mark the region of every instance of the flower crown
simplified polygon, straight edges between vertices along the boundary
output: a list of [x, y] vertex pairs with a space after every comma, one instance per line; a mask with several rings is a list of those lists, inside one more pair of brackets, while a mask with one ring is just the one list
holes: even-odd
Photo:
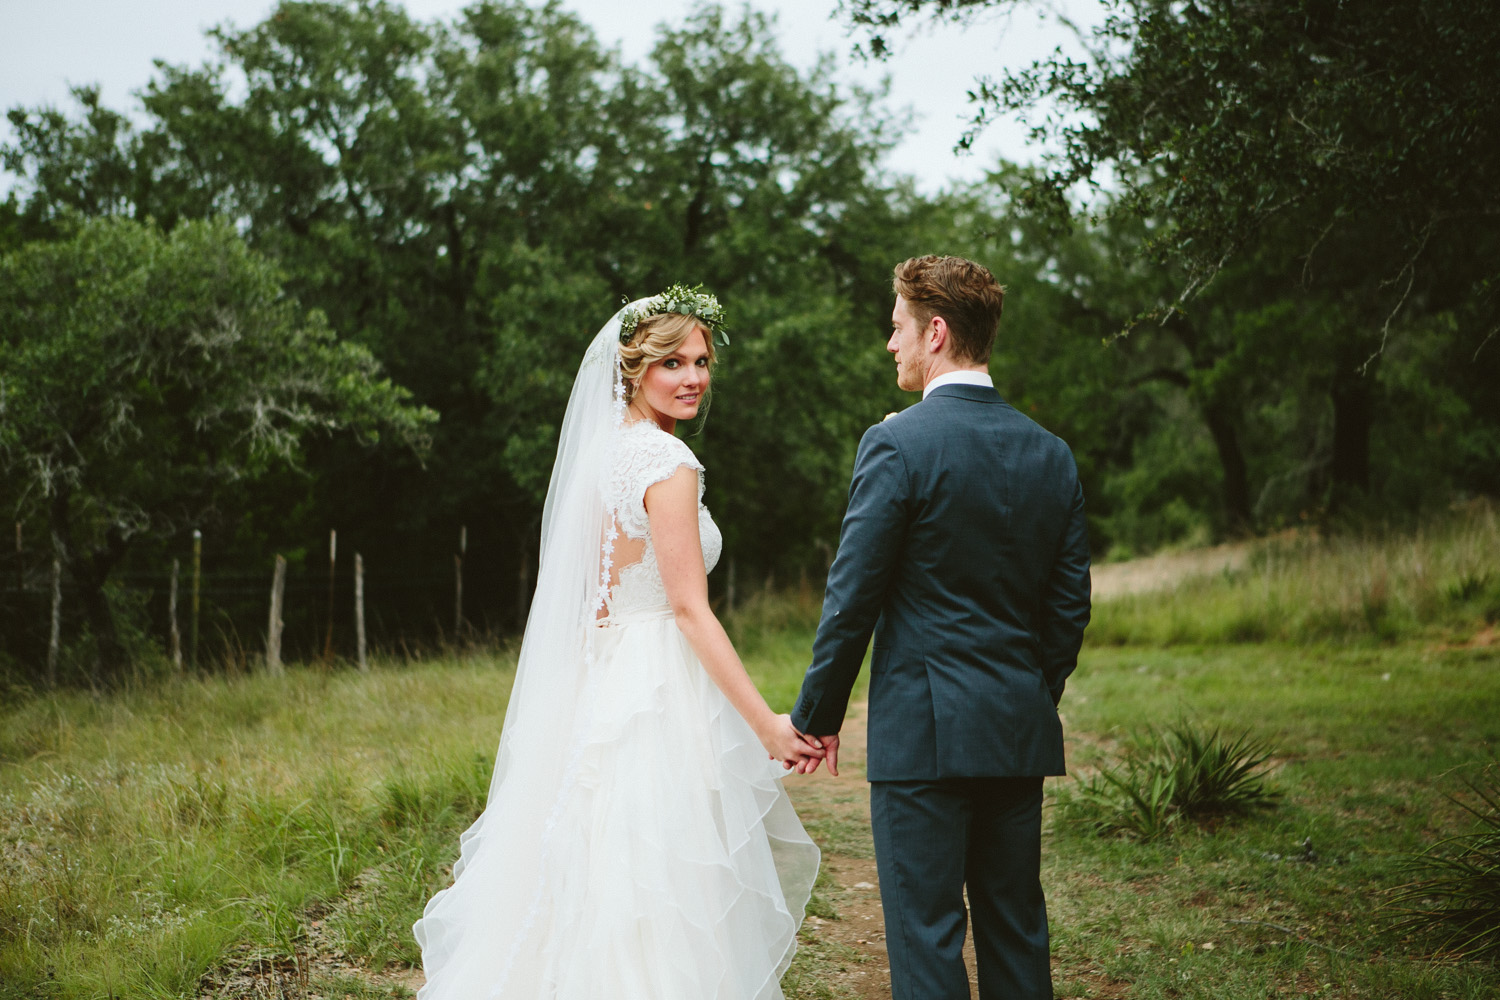
[[678, 282], [656, 296], [645, 299], [636, 307], [626, 309], [621, 316], [620, 342], [627, 343], [632, 339], [640, 323], [655, 315], [674, 313], [695, 318], [708, 328], [717, 347], [728, 347], [729, 339], [724, 327], [724, 311], [715, 296], [702, 290], [701, 284], [690, 288]]

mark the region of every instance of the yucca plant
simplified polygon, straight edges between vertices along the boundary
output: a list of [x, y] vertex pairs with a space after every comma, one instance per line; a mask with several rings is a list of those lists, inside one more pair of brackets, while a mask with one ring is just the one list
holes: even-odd
[[1404, 867], [1411, 880], [1393, 889], [1388, 905], [1397, 930], [1431, 936], [1441, 948], [1456, 955], [1500, 957], [1500, 766], [1491, 763], [1463, 783], [1472, 799], [1453, 795], [1448, 796], [1477, 820], [1474, 832], [1449, 838], [1408, 859]]
[[1079, 781], [1073, 789], [1064, 791], [1060, 804], [1065, 816], [1097, 834], [1121, 833], [1146, 842], [1169, 834], [1179, 818], [1179, 811], [1171, 804], [1175, 793], [1175, 782], [1171, 774], [1143, 767], [1136, 761], [1130, 761], [1118, 768], [1103, 767], [1093, 776]]
[[1126, 752], [1120, 766], [1102, 766], [1096, 774], [1062, 790], [1059, 805], [1064, 819], [1099, 834], [1121, 833], [1144, 841], [1169, 835], [1183, 819], [1202, 821], [1217, 817], [1243, 814], [1273, 803], [1279, 794], [1267, 786], [1264, 768], [1272, 755], [1268, 745], [1245, 734], [1229, 739], [1217, 728], [1204, 732], [1183, 721], [1161, 732], [1151, 729]]
[[1269, 745], [1244, 733], [1230, 740], [1217, 728], [1202, 733], [1184, 720], [1167, 729], [1157, 740], [1159, 766], [1168, 771], [1174, 778], [1173, 804], [1186, 817], [1196, 819], [1230, 815], [1242, 815], [1272, 803], [1278, 795], [1266, 785], [1264, 767], [1272, 755]]

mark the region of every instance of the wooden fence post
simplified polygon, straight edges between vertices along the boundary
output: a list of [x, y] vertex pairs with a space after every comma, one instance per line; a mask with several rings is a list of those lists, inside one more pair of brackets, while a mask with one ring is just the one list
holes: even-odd
[[455, 606], [454, 633], [455, 641], [460, 641], [463, 634], [463, 561], [466, 550], [466, 526], [461, 526], [459, 538], [458, 549], [454, 556], [455, 576]]
[[54, 552], [52, 567], [51, 617], [47, 661], [47, 683], [50, 688], [57, 687], [57, 669], [60, 651], [60, 628], [62, 596], [61, 591], [62, 563], [60, 555]]
[[182, 645], [178, 617], [178, 596], [180, 560], [174, 557], [172, 564], [169, 591], [169, 629], [170, 659], [175, 670], [180, 671], [183, 665]]
[[330, 529], [327, 615], [327, 619], [323, 657], [325, 663], [331, 662], [333, 655], [333, 623], [335, 596], [336, 546], [336, 529]]
[[190, 669], [197, 670], [200, 626], [201, 592], [201, 566], [202, 534], [200, 529], [193, 529], [193, 576], [192, 583], [190, 632], [188, 662]]
[[362, 556], [356, 551], [354, 558], [355, 590], [355, 613], [357, 665], [360, 672], [367, 672], [366, 641], [364, 607], [364, 582]]
[[284, 670], [281, 655], [281, 644], [284, 624], [282, 616], [286, 568], [287, 564], [285, 558], [278, 554], [275, 559], [268, 626], [266, 653], [266, 669], [272, 676], [283, 676]]

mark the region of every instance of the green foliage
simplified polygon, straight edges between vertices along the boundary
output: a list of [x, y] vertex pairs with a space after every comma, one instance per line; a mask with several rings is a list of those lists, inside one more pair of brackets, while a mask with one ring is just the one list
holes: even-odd
[[[723, 614], [726, 630], [771, 707], [778, 712], [789, 712], [795, 704], [810, 657], [809, 637], [815, 629], [821, 612], [821, 598], [808, 587], [780, 592], [765, 590], [754, 593], [731, 613]], [[868, 677], [863, 672], [855, 684], [854, 697], [859, 697], [867, 687]]]
[[[707, 499], [726, 535], [724, 565], [711, 584], [820, 576], [831, 558], [859, 434], [911, 398], [895, 390], [884, 345], [891, 264], [919, 251], [959, 253], [988, 264], [1011, 290], [991, 368], [1005, 398], [1074, 446], [1084, 484], [1096, 554], [1121, 556], [1339, 518], [1418, 519], [1458, 497], [1500, 492], [1500, 352], [1481, 338], [1496, 322], [1483, 278], [1494, 259], [1481, 147], [1461, 119], [1491, 107], [1491, 14], [1464, 16], [1459, 48], [1481, 47], [1463, 75], [1438, 39], [1453, 29], [1454, 4], [1424, 5], [1409, 38], [1397, 31], [1407, 3], [1366, 19], [1310, 0], [1282, 0], [1249, 19], [1227, 4], [1119, 3], [1082, 64], [1051, 61], [975, 90], [991, 111], [1049, 95], [1083, 117], [1059, 142], [1065, 158], [1033, 170], [998, 163], [990, 183], [925, 197], [881, 166], [900, 125], [874, 94], [845, 85], [832, 58], [804, 71], [786, 60], [767, 17], [705, 4], [660, 30], [650, 56], [628, 65], [561, 6], [486, 0], [443, 22], [420, 23], [392, 2], [282, 2], [260, 24], [212, 31], [215, 57], [203, 66], [160, 66], [132, 116], [102, 106], [97, 89], [79, 88], [71, 109], [11, 109], [12, 135], [0, 155], [19, 184], [0, 210], [0, 247], [73, 240], [79, 218], [155, 219], [167, 233], [228, 218], [259, 268], [272, 270], [309, 358], [339, 353], [352, 412], [332, 408], [346, 435], [271, 407], [250, 432], [231, 411], [216, 436], [178, 391], [116, 398], [161, 420], [119, 447], [152, 460], [110, 467], [110, 502], [73, 514], [89, 557], [72, 559], [64, 612], [65, 680], [91, 677], [112, 607], [83, 576], [133, 581], [123, 633], [164, 634], [165, 571], [205, 512], [218, 516], [205, 560], [249, 577], [281, 551], [297, 574], [331, 526], [373, 566], [369, 623], [384, 639], [427, 639], [447, 616], [447, 558], [457, 525], [468, 525], [467, 593], [482, 632], [513, 627], [534, 573], [535, 536], [561, 416], [583, 344], [618, 304], [679, 281], [711, 291], [733, 318], [734, 342], [716, 370], [712, 418], [683, 432], [708, 467]], [[1, 606], [8, 663], [35, 680], [48, 560], [36, 545], [22, 557], [25, 593]], [[186, 296], [176, 319], [118, 273], [88, 303], [148, 302], [144, 323], [214, 322], [208, 252], [162, 292]], [[1323, 620], [1389, 638], [1411, 631], [1400, 583], [1382, 595], [1371, 582], [1368, 598]], [[862, 0], [846, 10], [883, 31], [911, 14], [969, 15], [1013, 1]], [[1112, 167], [1123, 196], [1099, 201], [1088, 224], [1067, 215], [1066, 178]], [[29, 476], [0, 480], [0, 505], [18, 509], [28, 540], [51, 536], [50, 515]], [[211, 609], [229, 644], [251, 645], [265, 618], [259, 592]], [[321, 608], [306, 600], [287, 607], [289, 656], [306, 654]], [[1276, 636], [1286, 616], [1273, 607], [1224, 623], [1224, 634]], [[117, 384], [101, 357], [83, 351], [63, 377]], [[364, 419], [385, 404], [444, 417], [415, 427]], [[370, 432], [430, 439], [429, 453], [364, 447]], [[411, 399], [361, 399], [377, 364]], [[1246, 192], [1265, 180], [1276, 204], [1245, 207]], [[0, 419], [0, 447], [19, 455], [15, 429]], [[159, 493], [194, 494], [162, 513]], [[133, 539], [125, 550], [110, 542], [111, 523]]]
[[[338, 527], [372, 565], [409, 579], [430, 579], [433, 553], [447, 554], [457, 524], [469, 525], [472, 603], [492, 611], [480, 627], [507, 627], [491, 609], [517, 606], [516, 584], [534, 569], [536, 529], [563, 410], [584, 344], [620, 303], [680, 282], [712, 292], [734, 319], [734, 344], [718, 369], [713, 418], [689, 438], [709, 466], [708, 501], [725, 527], [728, 557], [748, 579], [816, 567], [834, 539], [858, 434], [900, 403], [882, 349], [890, 265], [908, 254], [926, 205], [879, 170], [894, 127], [871, 95], [842, 86], [830, 59], [804, 72], [783, 57], [767, 17], [705, 5], [661, 30], [650, 57], [626, 66], [561, 6], [494, 0], [471, 5], [445, 23], [418, 23], [395, 3], [282, 2], [260, 24], [211, 31], [216, 57], [204, 66], [161, 66], [143, 94], [139, 128], [82, 90], [73, 110], [12, 110], [14, 137], [0, 153], [19, 181], [13, 224], [32, 238], [56, 238], [67, 214], [153, 217], [171, 232], [187, 220], [230, 218], [248, 245], [277, 263], [289, 296], [322, 314], [343, 343], [362, 345], [419, 404], [442, 413], [425, 465], [398, 449], [371, 454], [351, 436], [312, 442], [299, 451], [310, 478], [276, 475], [242, 483], [235, 538], [216, 532], [213, 558], [243, 573]], [[371, 627], [427, 633], [435, 607], [407, 591], [400, 607], [372, 608]], [[156, 574], [183, 545], [181, 532], [125, 557], [125, 571]], [[288, 642], [311, 632], [309, 608], [288, 607]], [[235, 617], [242, 634], [259, 628], [264, 608]]]
[[28, 244], [0, 258], [0, 408], [0, 463], [24, 511], [44, 510], [58, 555], [80, 587], [106, 681], [124, 665], [124, 653], [103, 589], [131, 544], [141, 537], [164, 537], [204, 523], [227, 493], [301, 457], [306, 437], [346, 429], [373, 445], [383, 431], [410, 447], [421, 447], [436, 413], [409, 403], [410, 393], [388, 380], [367, 348], [337, 339], [320, 313], [303, 311], [284, 295], [276, 265], [254, 252], [224, 223], [185, 223], [166, 235], [150, 224], [109, 218], [80, 222], [65, 239]]
[[[1082, 61], [1056, 52], [1026, 67], [983, 78], [974, 94], [976, 130], [997, 113], [1027, 112], [1049, 101], [1077, 116], [1053, 115], [1036, 131], [1060, 144], [1048, 174], [1026, 188], [1029, 204], [1068, 217], [1068, 189], [1109, 165], [1122, 192], [1114, 210], [1163, 223], [1143, 241], [1149, 249], [1187, 265], [1190, 288], [1202, 285], [1274, 224], [1292, 221], [1310, 246], [1361, 231], [1373, 214], [1382, 222], [1379, 244], [1364, 243], [1367, 268], [1374, 260], [1392, 284], [1422, 257], [1463, 266], [1461, 249], [1428, 247], [1434, 233], [1469, 244], [1482, 231], [1473, 213], [1491, 211], [1495, 194], [1486, 180], [1497, 156], [1481, 125], [1500, 111], [1495, 83], [1500, 77], [1500, 16], [1459, 1], [1390, 3], [1368, 11], [1316, 0], [1277, 0], [1248, 11], [1230, 0], [1178, 4], [1163, 0], [1129, 0], [1110, 5], [1101, 23], [1084, 38]], [[855, 0], [848, 5], [853, 21], [871, 26], [879, 52], [889, 50], [882, 34], [910, 15], [963, 20], [983, 11], [1024, 6], [1014, 0]], [[1464, 267], [1465, 295], [1484, 297], [1483, 280], [1495, 274], [1489, 262]], [[1387, 291], [1387, 311], [1405, 297], [1400, 291]]]
[[1120, 766], [1101, 765], [1096, 773], [1066, 791], [1060, 805], [1065, 823], [1079, 823], [1097, 834], [1123, 833], [1145, 842], [1170, 834], [1181, 819], [1201, 823], [1246, 814], [1274, 803], [1280, 794], [1267, 787], [1265, 767], [1272, 754], [1268, 744], [1244, 734], [1229, 739], [1218, 727], [1204, 730], [1184, 720], [1161, 731], [1152, 730], [1128, 749]]
[[[1106, 414], [1120, 414], [1114, 435], [1076, 437], [1102, 466], [1126, 469], [1088, 492], [1106, 503], [1100, 541], [1141, 549], [1202, 531], [1238, 535], [1337, 512], [1382, 517], [1439, 506], [1455, 493], [1500, 491], [1500, 404], [1486, 387], [1500, 378], [1495, 297], [1494, 152], [1479, 122], [1495, 117], [1500, 86], [1500, 15], [1459, 2], [1384, 4], [1375, 12], [1317, 0], [1281, 0], [1265, 4], [1125, 0], [1103, 5], [1096, 28], [1076, 29], [1079, 55], [1057, 50], [1026, 66], [975, 66], [974, 132], [998, 115], [1021, 115], [1052, 148], [1038, 170], [999, 169], [991, 178], [1032, 225], [1011, 227], [1037, 245], [1038, 272], [1057, 285], [1072, 334], [1093, 326], [1112, 342], [1118, 371], [1099, 388]], [[890, 54], [888, 35], [909, 20], [936, 17], [989, 26], [984, 15], [1045, 6], [1019, 0], [852, 0], [843, 8], [878, 54]], [[1152, 500], [1153, 486], [1174, 487], [1192, 472], [1180, 504]], [[1156, 464], [1184, 440], [1201, 454]]]
[[1395, 916], [1394, 929], [1401, 932], [1415, 932], [1438, 942], [1443, 950], [1459, 956], [1500, 956], [1500, 766], [1491, 763], [1463, 781], [1468, 795], [1452, 799], [1475, 819], [1474, 831], [1447, 838], [1408, 860], [1405, 870], [1412, 880], [1392, 890], [1386, 904]]

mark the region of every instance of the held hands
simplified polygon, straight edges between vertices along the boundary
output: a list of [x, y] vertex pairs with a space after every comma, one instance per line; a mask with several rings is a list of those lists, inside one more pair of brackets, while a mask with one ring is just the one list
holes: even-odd
[[[814, 741], [821, 747], [827, 762], [830, 775], [838, 778], [838, 764], [839, 736], [835, 734], [818, 737], [805, 735], [804, 739]], [[799, 768], [799, 773], [812, 774], [818, 767], [818, 758], [812, 758], [807, 763], [805, 770]]]
[[789, 714], [773, 715], [757, 735], [771, 759], [780, 761], [786, 770], [794, 769], [799, 773], [813, 773], [825, 752], [817, 738], [801, 734], [791, 723]]

